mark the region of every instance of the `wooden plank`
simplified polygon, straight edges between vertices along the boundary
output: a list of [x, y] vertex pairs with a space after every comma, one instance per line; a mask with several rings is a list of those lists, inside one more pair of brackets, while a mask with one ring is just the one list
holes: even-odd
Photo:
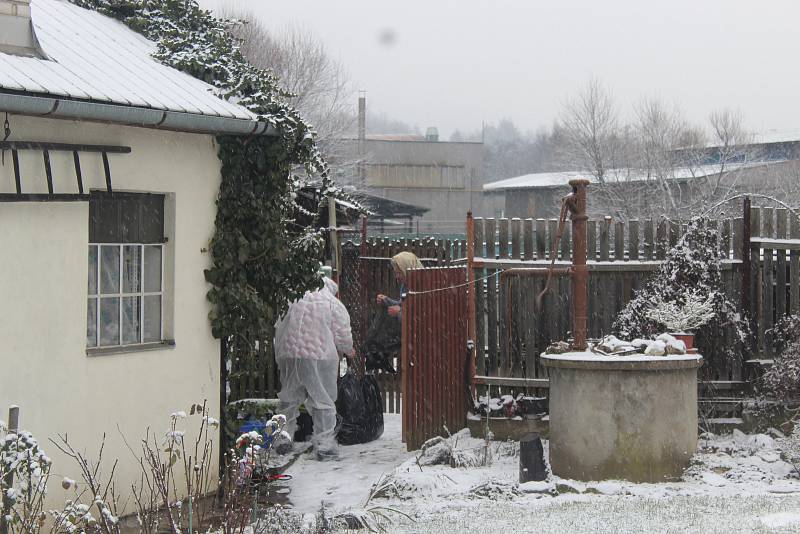
[[18, 150], [12, 150], [12, 158], [15, 180], [15, 186], [17, 194], [22, 194], [21, 181], [19, 159]]
[[618, 221], [615, 223], [614, 242], [615, 240], [614, 253], [614, 259], [617, 261], [625, 261], [625, 230], [623, 221]]
[[[775, 308], [775, 320], [779, 321], [785, 316], [788, 310], [787, 305], [787, 283], [786, 278], [787, 272], [786, 249], [776, 249], [776, 261], [775, 265], [776, 273]], [[776, 216], [776, 239], [786, 239], [788, 232], [787, 225], [788, 221], [787, 219], [788, 211], [786, 208], [779, 208], [775, 210]]]
[[[510, 314], [509, 306], [512, 301], [511, 289], [513, 282], [513, 277], [509, 277], [498, 285], [498, 334], [499, 356], [498, 364], [500, 369], [499, 372], [501, 376], [509, 376], [510, 372], [509, 348], [510, 338], [510, 331], [511, 325], [509, 324]], [[500, 281], [504, 280], [501, 276]]]
[[[644, 261], [640, 260], [635, 262], [598, 261], [594, 262], [587, 262], [589, 272], [632, 272], [641, 271], [646, 272], [658, 269], [662, 262], [657, 260], [649, 261]], [[510, 259], [502, 260], [498, 260], [482, 258], [475, 258], [474, 263], [475, 268], [490, 268], [497, 269], [520, 268], [548, 268], [552, 262], [545, 260], [537, 260], [529, 262], [521, 260], [514, 260]], [[721, 260], [721, 270], [730, 270], [737, 266], [741, 265], [742, 260]], [[567, 268], [571, 266], [571, 261], [567, 261], [557, 260], [554, 264], [556, 268]]]
[[101, 154], [107, 191], [108, 193], [112, 193], [112, 183], [111, 179], [110, 168], [108, 158], [108, 154], [105, 150]]
[[661, 220], [658, 224], [656, 232], [656, 241], [655, 245], [656, 253], [656, 259], [661, 260], [665, 259], [668, 244], [667, 239], [667, 220]]
[[521, 388], [549, 388], [549, 380], [547, 379], [526, 378], [514, 377], [499, 377], [495, 376], [475, 375], [475, 383], [477, 384], [493, 386], [509, 386]]
[[536, 243], [536, 259], [541, 260], [546, 258], [546, 248], [547, 250], [546, 241], [546, 221], [543, 219], [536, 219], [536, 233], [535, 237]]
[[739, 217], [732, 220], [732, 236], [731, 240], [732, 254], [732, 259], [742, 259], [743, 254], [742, 249], [744, 237], [743, 233], [744, 231], [744, 223], [743, 218]]
[[[486, 273], [487, 279], [487, 296], [486, 300], [487, 318], [487, 342], [488, 348], [487, 353], [489, 369], [487, 370], [487, 374], [494, 374], [497, 372], [498, 356], [498, 330], [497, 289], [496, 270], [492, 269], [488, 269]], [[485, 222], [486, 248], [486, 256], [489, 258], [495, 258], [494, 225], [494, 219], [487, 219]]]
[[124, 146], [102, 145], [72, 144], [34, 141], [0, 141], [0, 150], [37, 150], [60, 151], [102, 152], [111, 153], [131, 153], [131, 147]]
[[796, 250], [800, 250], [800, 239], [791, 238], [789, 239], [785, 239], [761, 237], [755, 237], [751, 239], [751, 244], [760, 246], [763, 248], [770, 248], [774, 250], [781, 249], [787, 251]]
[[679, 239], [685, 231], [681, 229], [680, 223], [673, 221], [668, 221], [669, 241], [669, 248], [673, 248], [676, 246]]
[[473, 253], [475, 257], [483, 257], [484, 255], [486, 237], [484, 227], [485, 220], [482, 218], [474, 218], [474, 244]]
[[593, 261], [597, 259], [597, 221], [591, 220], [587, 222], [587, 261]]
[[521, 219], [517, 218], [513, 218], [511, 221], [511, 257], [515, 259], [521, 259], [521, 237], [522, 223]]
[[558, 220], [554, 219], [548, 219], [547, 224], [547, 236], [546, 241], [548, 245], [547, 258], [549, 259], [555, 256], [557, 258], [559, 248], [559, 244], [556, 240], [558, 228]]
[[644, 221], [643, 232], [643, 259], [647, 261], [653, 260], [655, 256], [654, 224], [651, 218]]
[[632, 261], [638, 261], [639, 257], [639, 220], [632, 220], [629, 222], [628, 233], [628, 258]]
[[[774, 325], [774, 270], [773, 249], [764, 248], [763, 252], [762, 269], [762, 319], [759, 325], [759, 332], [763, 337], [764, 343], [762, 349], [766, 357], [771, 357], [772, 353], [773, 337], [771, 330]], [[762, 234], [766, 237], [774, 237], [775, 228], [774, 221], [774, 208], [763, 208], [762, 213]], [[760, 333], [763, 328], [763, 334]]]
[[572, 243], [571, 230], [571, 225], [569, 221], [567, 221], [564, 226], [562, 235], [560, 243], [560, 258], [563, 260], [571, 260], [571, 247]]
[[724, 219], [722, 222], [720, 234], [720, 249], [721, 257], [726, 259], [731, 257], [732, 249], [732, 219]]
[[534, 243], [535, 236], [534, 235], [534, 222], [532, 218], [528, 218], [523, 221], [523, 251], [525, 260], [532, 260], [535, 258]]
[[[790, 289], [790, 313], [793, 314], [800, 312], [800, 253], [797, 249], [790, 252], [790, 275], [789, 279]], [[790, 237], [793, 239], [800, 239], [800, 219], [791, 212], [789, 216], [790, 224]]]
[[502, 218], [498, 220], [499, 226], [498, 236], [499, 256], [501, 258], [505, 258], [509, 257], [509, 220], [506, 218]]
[[486, 245], [486, 258], [497, 258], [496, 251], [497, 234], [496, 233], [496, 220], [493, 218], [486, 218], [484, 221], [484, 237]]
[[762, 324], [762, 291], [761, 248], [759, 244], [752, 242], [753, 239], [761, 235], [761, 229], [760, 218], [761, 212], [760, 208], [751, 208], [750, 213], [751, 225], [751, 257], [750, 278], [750, 300], [752, 313], [751, 320], [752, 330], [756, 337], [756, 342], [755, 351], [758, 353], [763, 350], [763, 327], [758, 326]]
[[600, 223], [599, 246], [599, 261], [609, 261], [609, 236], [611, 221], [611, 217], [607, 217]]
[[50, 159], [48, 150], [43, 150], [43, 156], [46, 178], [48, 193], [52, 196], [54, 192], [52, 172]]
[[[486, 311], [485, 298], [486, 285], [484, 269], [473, 269], [477, 287], [475, 292], [476, 304], [475, 312], [476, 316], [476, 372], [479, 374], [485, 374], [486, 364], [486, 319], [485, 315]], [[474, 219], [474, 256], [483, 256], [484, 252], [484, 221], [481, 217]]]

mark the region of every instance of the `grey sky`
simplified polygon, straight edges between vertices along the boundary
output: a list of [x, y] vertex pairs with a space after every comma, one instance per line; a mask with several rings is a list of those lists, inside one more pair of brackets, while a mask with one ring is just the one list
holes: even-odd
[[[679, 107], [690, 120], [704, 123], [711, 110], [723, 107], [740, 108], [750, 129], [800, 129], [800, 74], [798, 68], [800, 1], [704, 0], [676, 0], [656, 2], [643, 0], [495, 1], [405, 0], [401, 2], [354, 0], [282, 0], [201, 0], [202, 6], [239, 5], [254, 11], [270, 28], [293, 24], [307, 27], [319, 35], [334, 56], [346, 65], [358, 89], [366, 89], [370, 108], [421, 127], [436, 125], [445, 137], [454, 129], [477, 130], [483, 122], [510, 116], [524, 130], [551, 125], [562, 103], [593, 75], [609, 86], [622, 110], [643, 96], [656, 96]], [[381, 36], [394, 35], [394, 44], [381, 44]]]

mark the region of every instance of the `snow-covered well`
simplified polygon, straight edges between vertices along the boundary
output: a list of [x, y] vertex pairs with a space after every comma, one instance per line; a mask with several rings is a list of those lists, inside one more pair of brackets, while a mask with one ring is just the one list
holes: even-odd
[[554, 475], [579, 480], [622, 479], [637, 482], [661, 482], [679, 478], [697, 448], [697, 370], [703, 362], [700, 355], [647, 356], [643, 355], [606, 356], [588, 352], [574, 352], [564, 354], [542, 355], [542, 360], [550, 373], [550, 463]]

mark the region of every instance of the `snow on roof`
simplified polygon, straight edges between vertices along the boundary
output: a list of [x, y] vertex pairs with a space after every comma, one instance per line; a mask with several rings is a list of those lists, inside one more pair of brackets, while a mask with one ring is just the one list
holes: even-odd
[[160, 63], [151, 57], [156, 45], [120, 22], [96, 12], [81, 8], [63, 0], [31, 0], [33, 29], [46, 59], [0, 53], [0, 92], [11, 91], [187, 113], [250, 120], [255, 120], [256, 116], [247, 110], [218, 97], [213, 87], [184, 73]]
[[[518, 189], [546, 188], [566, 186], [571, 179], [585, 179], [597, 184], [597, 178], [589, 172], [583, 171], [560, 172], [534, 173], [488, 183], [483, 186], [484, 191], [496, 191]], [[743, 169], [770, 165], [779, 162], [771, 162], [733, 163], [727, 163], [723, 168], [718, 164], [679, 168], [673, 170], [670, 179], [690, 179], [713, 175], [721, 171], [730, 172]], [[606, 174], [608, 182], [613, 183], [640, 182], [654, 179], [646, 174], [636, 174], [636, 170], [612, 169]]]
[[796, 129], [792, 130], [768, 130], [754, 134], [752, 137], [752, 144], [766, 144], [792, 142], [800, 142], [800, 129]]

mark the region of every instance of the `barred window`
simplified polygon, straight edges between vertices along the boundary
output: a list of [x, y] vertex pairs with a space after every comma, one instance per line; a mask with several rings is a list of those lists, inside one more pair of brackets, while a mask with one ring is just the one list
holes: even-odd
[[92, 193], [90, 208], [88, 262], [87, 347], [110, 347], [162, 342], [163, 333], [164, 196], [142, 193]]

